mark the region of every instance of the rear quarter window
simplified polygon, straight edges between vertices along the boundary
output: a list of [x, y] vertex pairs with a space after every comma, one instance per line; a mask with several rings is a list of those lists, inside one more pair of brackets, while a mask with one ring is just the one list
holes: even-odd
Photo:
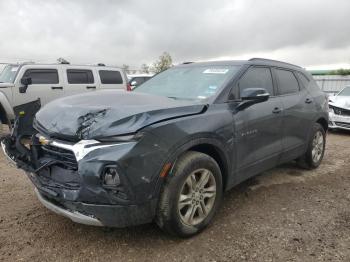
[[101, 81], [102, 84], [123, 84], [123, 79], [120, 72], [119, 71], [107, 70], [101, 70], [100, 69], [99, 74]]

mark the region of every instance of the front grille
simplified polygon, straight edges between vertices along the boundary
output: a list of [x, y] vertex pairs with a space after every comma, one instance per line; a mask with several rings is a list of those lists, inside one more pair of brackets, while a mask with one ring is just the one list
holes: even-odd
[[43, 152], [43, 156], [57, 161], [57, 165], [65, 167], [71, 170], [78, 170], [78, 164], [75, 156], [73, 152], [69, 150], [50, 145], [42, 145], [41, 148]]
[[350, 123], [339, 122], [335, 122], [336, 125], [341, 127], [350, 128]]
[[350, 110], [345, 109], [336, 107], [332, 108], [334, 109], [334, 113], [338, 115], [346, 116], [350, 116]]

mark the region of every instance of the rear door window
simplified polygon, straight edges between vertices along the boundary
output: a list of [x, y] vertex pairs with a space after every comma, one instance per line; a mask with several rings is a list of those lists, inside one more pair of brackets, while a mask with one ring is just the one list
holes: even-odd
[[30, 77], [32, 80], [32, 84], [57, 84], [59, 83], [59, 79], [58, 72], [56, 69], [29, 69], [24, 73], [23, 77]]
[[107, 70], [99, 70], [99, 74], [101, 81], [102, 84], [123, 84], [123, 79], [120, 72], [119, 71]]
[[276, 69], [275, 73], [276, 72], [278, 80], [279, 94], [282, 95], [291, 94], [299, 92], [299, 85], [297, 80], [295, 76], [292, 71], [285, 70], [281, 69]]
[[94, 79], [93, 74], [91, 70], [72, 69], [68, 69], [67, 72], [67, 79], [69, 84], [89, 84], [94, 83]]
[[272, 77], [270, 69], [265, 67], [253, 67], [248, 70], [239, 81], [239, 89], [240, 95], [244, 89], [251, 88], [262, 88], [266, 89], [268, 93], [272, 96], [274, 95], [274, 91], [273, 86]]

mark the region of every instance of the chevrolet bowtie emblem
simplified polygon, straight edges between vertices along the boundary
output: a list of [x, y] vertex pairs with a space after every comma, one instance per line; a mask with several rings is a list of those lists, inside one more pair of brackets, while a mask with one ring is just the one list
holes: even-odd
[[39, 139], [39, 143], [42, 145], [48, 145], [49, 144], [49, 140], [46, 138], [42, 136], [40, 136]]

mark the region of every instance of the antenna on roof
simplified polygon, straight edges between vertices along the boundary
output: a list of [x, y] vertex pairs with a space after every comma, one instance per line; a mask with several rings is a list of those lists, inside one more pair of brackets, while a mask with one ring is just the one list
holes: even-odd
[[96, 65], [101, 66], [105, 66], [105, 64], [103, 63], [99, 63]]
[[70, 62], [65, 59], [61, 57], [57, 59], [57, 62], [60, 64], [70, 64]]

